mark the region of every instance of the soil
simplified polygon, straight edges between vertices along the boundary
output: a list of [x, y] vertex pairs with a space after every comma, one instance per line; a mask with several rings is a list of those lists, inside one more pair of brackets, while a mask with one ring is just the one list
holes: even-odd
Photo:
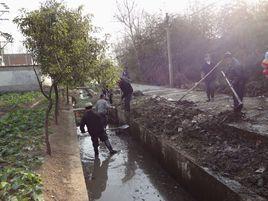
[[137, 97], [135, 102], [133, 102], [132, 118], [141, 125], [151, 130], [153, 134], [157, 135], [162, 138], [167, 140], [178, 149], [187, 152], [190, 156], [194, 158], [197, 163], [223, 176], [237, 181], [259, 195], [268, 198], [268, 145], [267, 141], [245, 139], [240, 135], [239, 131], [230, 130], [224, 123], [231, 123], [243, 120], [248, 121], [245, 117], [235, 115], [229, 111], [223, 112], [216, 115], [207, 114], [198, 109], [196, 105], [192, 102], [187, 101], [177, 102], [171, 102], [159, 97], [150, 98], [148, 97]]
[[76, 137], [76, 133], [72, 111], [64, 110], [60, 114], [59, 121], [59, 125], [55, 125], [53, 124], [50, 126], [52, 134], [50, 136], [50, 140], [52, 151], [52, 156], [46, 156], [44, 163], [38, 171], [37, 171], [41, 176], [43, 182], [44, 188], [43, 192], [44, 196], [44, 200], [49, 201], [84, 201], [88, 200], [87, 192], [85, 184], [83, 172], [80, 159], [79, 148], [78, 142]]

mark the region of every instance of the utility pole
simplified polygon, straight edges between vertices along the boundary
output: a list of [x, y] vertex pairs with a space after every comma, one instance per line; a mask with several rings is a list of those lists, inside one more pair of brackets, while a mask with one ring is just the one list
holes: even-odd
[[172, 57], [171, 51], [170, 38], [170, 30], [169, 17], [167, 12], [166, 14], [166, 27], [167, 41], [167, 45], [168, 59], [169, 75], [169, 86], [172, 87], [174, 86], [173, 68]]
[[[12, 42], [13, 40], [12, 36], [10, 34], [2, 32], [3, 31], [0, 31], [0, 35], [1, 39], [2, 37], [7, 41], [0, 41], [0, 51], [1, 57], [0, 66], [6, 65], [4, 63], [4, 49], [7, 44]], [[10, 8], [5, 4], [7, 3], [0, 2], [0, 4], [2, 7], [0, 11], [0, 21], [7, 21], [10, 19], [6, 18], [3, 18], [2, 16], [7, 13], [9, 13]]]

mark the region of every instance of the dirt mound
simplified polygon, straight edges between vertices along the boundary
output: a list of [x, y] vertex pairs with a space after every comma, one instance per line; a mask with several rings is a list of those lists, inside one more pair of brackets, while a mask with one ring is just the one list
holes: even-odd
[[176, 104], [176, 106], [180, 106], [191, 107], [196, 106], [196, 104], [194, 102], [185, 100], [180, 100], [182, 101], [177, 101]]
[[246, 140], [239, 131], [232, 130], [225, 124], [230, 122], [240, 121], [243, 117], [235, 115], [229, 111], [223, 112], [216, 116], [210, 115], [203, 112], [196, 107], [194, 103], [186, 101], [178, 102], [170, 102], [158, 96], [153, 98], [141, 98], [136, 104], [133, 109], [133, 118], [143, 126], [152, 131], [152, 133], [167, 140], [179, 149], [183, 150], [193, 157], [199, 164], [212, 170], [224, 176], [235, 180], [239, 182], [262, 196], [268, 198], [268, 176], [267, 172], [268, 164], [268, 143], [263, 141]]
[[142, 91], [138, 90], [137, 90], [133, 92], [133, 96], [139, 97], [137, 96], [143, 96], [144, 95]]
[[[133, 114], [136, 118], [143, 119], [145, 126], [154, 132], [160, 134], [172, 135], [176, 134], [181, 127], [184, 120], [190, 120], [201, 112], [200, 110], [194, 109], [192, 107], [188, 107], [186, 113], [185, 107], [192, 104], [191, 102], [183, 101], [180, 105], [177, 101], [175, 104], [172, 104], [164, 98], [156, 97], [154, 98], [146, 99], [138, 108], [134, 109]], [[148, 118], [149, 113], [153, 115], [152, 118]]]

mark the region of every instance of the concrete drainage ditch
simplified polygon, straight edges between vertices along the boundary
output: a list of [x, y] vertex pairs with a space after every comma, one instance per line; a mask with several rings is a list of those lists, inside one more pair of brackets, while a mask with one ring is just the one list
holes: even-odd
[[[117, 113], [112, 115], [112, 120], [117, 124], [119, 119], [122, 122], [128, 122], [130, 125], [129, 134], [133, 137], [138, 139], [139, 141], [136, 146], [144, 145], [149, 153], [149, 155], [154, 155], [155, 157], [166, 171], [185, 189], [198, 200], [203, 201], [254, 201], [262, 201], [266, 200], [243, 186], [243, 182], [240, 183], [234, 180], [229, 179], [227, 178], [232, 178], [223, 174], [218, 174], [218, 169], [211, 171], [206, 164], [201, 165], [199, 162], [190, 156], [189, 150], [180, 150], [156, 135], [154, 131], [143, 126], [142, 122], [137, 121], [125, 116], [123, 111], [119, 110]], [[261, 143], [263, 147], [267, 138], [250, 132], [246, 132], [238, 127], [227, 124], [225, 126], [228, 131], [227, 133], [231, 139], [237, 135], [239, 139], [246, 141], [256, 142], [256, 147]], [[136, 195], [128, 197], [127, 200], [151, 200], [140, 197]], [[227, 144], [226, 144], [229, 152], [237, 150]], [[88, 164], [95, 164], [94, 160], [91, 158]], [[107, 171], [111, 170], [111, 165], [110, 162]], [[114, 185], [108, 182], [104, 185]], [[135, 191], [139, 192], [143, 190], [135, 189]], [[164, 200], [173, 200], [160, 197]], [[101, 194], [106, 194], [105, 189]], [[104, 197], [97, 200], [105, 200]], [[105, 164], [105, 160], [100, 162]], [[112, 190], [116, 191], [117, 187]], [[174, 199], [178, 201], [182, 199]], [[257, 169], [254, 166], [254, 171]], [[107, 199], [112, 197], [108, 196]], [[224, 177], [220, 175], [225, 175]]]
[[90, 136], [81, 134], [78, 129], [77, 131], [80, 145], [81, 157], [88, 194], [90, 200], [107, 201], [129, 200], [138, 201], [195, 201], [192, 196], [185, 192], [183, 188], [160, 166], [156, 160], [152, 158], [150, 153], [146, 153], [144, 149], [132, 136], [127, 133], [116, 134], [115, 132], [109, 131], [108, 133], [111, 143], [115, 148], [120, 150], [120, 153], [110, 156], [106, 148], [101, 143], [100, 150], [100, 155], [98, 158], [94, 158], [94, 152], [92, 148]]

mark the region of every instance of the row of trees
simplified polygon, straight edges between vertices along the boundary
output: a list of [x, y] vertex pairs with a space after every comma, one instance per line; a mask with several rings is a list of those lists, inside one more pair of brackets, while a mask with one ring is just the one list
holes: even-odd
[[202, 64], [205, 53], [212, 53], [216, 62], [222, 58], [224, 52], [231, 51], [243, 64], [248, 75], [249, 81], [260, 88], [264, 88], [264, 80], [261, 71], [260, 62], [265, 52], [268, 48], [268, 2], [264, 0], [260, 0], [253, 5], [249, 4], [242, 0], [236, 0], [219, 8], [216, 4], [209, 6], [205, 6], [199, 1], [194, 1], [194, 4], [189, 6], [189, 13], [183, 15], [181, 14], [171, 16], [168, 23], [163, 15], [159, 14], [150, 14], [139, 11], [133, 0], [123, 0], [121, 4], [118, 2], [118, 11], [116, 16], [117, 20], [125, 26], [125, 37], [115, 46], [115, 50], [118, 61], [123, 66], [129, 71], [131, 78], [137, 81], [155, 84], [168, 84], [168, 70], [166, 30], [169, 25], [170, 33], [172, 59], [174, 67], [174, 77], [176, 86], [180, 86], [189, 82], [194, 82], [200, 79], [200, 68]]
[[[47, 147], [47, 153], [51, 155], [51, 152], [48, 135], [49, 115], [51, 111], [53, 104], [55, 105], [55, 121], [57, 122], [59, 103], [59, 87], [63, 86], [66, 88], [84, 85], [88, 82], [94, 80], [103, 85], [114, 84], [119, 75], [118, 70], [113, 61], [105, 56], [106, 45], [106, 41], [101, 41], [93, 36], [96, 30], [91, 21], [91, 15], [82, 15], [82, 7], [75, 9], [68, 9], [65, 5], [54, 0], [49, 0], [41, 5], [40, 9], [28, 12], [22, 9], [21, 15], [13, 20], [18, 26], [25, 37], [25, 45], [35, 60], [40, 66], [42, 75], [51, 77], [52, 81], [52, 86], [47, 89], [43, 87], [42, 80], [38, 79], [41, 91], [48, 101], [48, 105], [46, 113], [45, 128], [45, 136]], [[34, 69], [38, 78], [38, 72]], [[55, 100], [53, 97], [55, 93]]]

